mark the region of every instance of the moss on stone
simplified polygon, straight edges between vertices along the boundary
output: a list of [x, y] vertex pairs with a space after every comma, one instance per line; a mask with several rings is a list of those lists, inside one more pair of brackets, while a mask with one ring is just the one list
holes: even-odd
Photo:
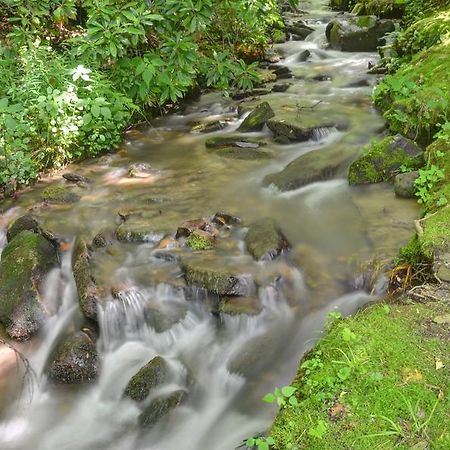
[[238, 129], [238, 131], [242, 132], [246, 132], [255, 131], [261, 130], [265, 123], [275, 115], [275, 114], [268, 102], [263, 102], [255, 107], [255, 108], [244, 120]]
[[424, 165], [423, 153], [419, 147], [411, 141], [398, 135], [396, 136], [389, 136], [378, 142], [372, 144], [367, 148], [362, 156], [350, 165], [348, 173], [348, 180], [350, 185], [377, 183], [391, 180], [399, 170], [401, 166], [406, 166], [411, 169], [417, 169]]
[[17, 235], [26, 230], [31, 231], [35, 233], [40, 233], [40, 227], [36, 219], [30, 214], [26, 214], [20, 217], [13, 222], [8, 226], [7, 235], [7, 239], [9, 243], [16, 235]]
[[10, 337], [20, 340], [28, 339], [39, 330], [46, 316], [45, 308], [41, 305], [39, 291], [41, 283], [46, 273], [57, 264], [55, 248], [43, 237], [30, 231], [26, 230], [18, 234], [5, 246], [0, 263], [0, 322], [4, 324]]
[[178, 390], [169, 395], [165, 396], [159, 397], [152, 402], [139, 417], [139, 423], [141, 427], [146, 428], [150, 428], [156, 424], [156, 422], [168, 414], [183, 403], [187, 398], [187, 392], [183, 390]]
[[154, 358], [138, 371], [130, 380], [125, 390], [124, 395], [135, 401], [140, 402], [144, 400], [148, 396], [152, 389], [156, 388], [166, 381], [168, 374], [168, 369], [167, 364], [162, 357], [158, 356]]
[[52, 185], [47, 187], [42, 191], [41, 196], [42, 200], [47, 202], [54, 203], [75, 203], [80, 200], [80, 196], [67, 187], [59, 186]]
[[187, 245], [193, 250], [208, 250], [213, 248], [213, 241], [211, 236], [205, 236], [203, 233], [201, 234], [195, 231], [191, 233], [187, 239]]

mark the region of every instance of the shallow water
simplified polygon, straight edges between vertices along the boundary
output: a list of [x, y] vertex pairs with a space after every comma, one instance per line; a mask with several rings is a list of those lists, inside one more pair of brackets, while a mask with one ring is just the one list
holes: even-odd
[[[260, 401], [263, 394], [291, 381], [302, 353], [319, 337], [327, 312], [337, 309], [348, 315], [383, 292], [381, 278], [372, 295], [363, 290], [357, 264], [372, 258], [389, 259], [410, 236], [418, 209], [414, 201], [396, 200], [391, 186], [381, 184], [363, 188], [348, 187], [344, 172], [332, 179], [284, 193], [260, 185], [265, 175], [277, 171], [302, 154], [335, 146], [352, 149], [356, 156], [364, 144], [374, 138], [384, 122], [371, 106], [370, 95], [377, 77], [366, 75], [368, 61], [376, 61], [376, 54], [326, 51], [323, 32], [331, 14], [314, 1], [302, 7], [311, 11], [306, 21], [317, 29], [305, 42], [290, 42], [275, 46], [297, 78], [287, 92], [260, 97], [287, 110], [321, 101], [319, 107], [304, 112], [307, 120], [341, 117], [350, 123], [348, 131], [319, 130], [311, 141], [283, 146], [272, 143], [268, 129], [252, 135], [266, 138], [275, 155], [272, 160], [248, 161], [221, 158], [205, 151], [205, 138], [234, 132], [242, 120], [236, 115], [237, 103], [214, 92], [189, 105], [182, 114], [161, 118], [145, 129], [129, 131], [119, 152], [67, 169], [88, 176], [93, 182], [81, 191], [81, 201], [73, 205], [49, 206], [38, 201], [41, 190], [49, 183], [62, 182], [60, 173], [27, 190], [12, 204], [5, 203], [0, 221], [0, 247], [5, 244], [5, 225], [30, 208], [47, 226], [70, 241], [79, 233], [91, 239], [101, 229], [113, 229], [119, 224], [118, 212], [143, 211], [154, 232], [146, 243], [118, 245], [114, 252], [101, 254], [97, 262], [103, 283], [126, 288], [118, 300], [111, 297], [99, 311], [100, 335], [97, 346], [102, 358], [101, 376], [92, 386], [80, 388], [56, 388], [47, 383], [44, 367], [63, 333], [77, 330], [82, 324], [68, 252], [61, 260], [61, 267], [49, 274], [44, 296], [53, 313], [41, 335], [24, 347], [37, 376], [32, 398], [25, 394], [18, 400], [4, 395], [0, 429], [0, 449], [176, 450], [232, 450], [244, 439], [268, 428], [276, 410]], [[178, 265], [154, 257], [159, 238], [174, 232], [183, 221], [212, 214], [223, 210], [243, 219], [244, 225], [263, 217], [274, 217], [293, 246], [290, 259], [271, 263], [254, 263], [244, 250], [242, 240], [245, 230], [235, 230], [227, 258], [219, 263], [238, 266], [262, 280], [257, 295], [264, 309], [256, 316], [213, 315], [203, 291], [185, 292]], [[167, 383], [152, 396], [182, 388], [189, 392], [188, 401], [149, 432], [141, 432], [136, 425], [141, 409], [121, 396], [129, 378], [156, 354], [169, 361], [171, 376]], [[166, 331], [158, 332], [144, 320], [144, 309], [153, 308], [180, 319]], [[10, 350], [1, 353], [0, 378], [12, 391], [17, 377]], [[192, 122], [218, 119], [230, 120], [226, 129], [205, 135], [189, 132]], [[156, 172], [146, 179], [128, 179], [126, 170], [131, 162], [148, 162]], [[348, 83], [366, 77], [372, 85], [349, 89]], [[313, 54], [308, 62], [296, 63], [299, 53], [308, 48]], [[315, 81], [310, 78], [328, 73], [330, 81]], [[320, 281], [313, 289], [308, 282], [309, 277]], [[274, 274], [281, 275], [281, 281], [273, 283]]]

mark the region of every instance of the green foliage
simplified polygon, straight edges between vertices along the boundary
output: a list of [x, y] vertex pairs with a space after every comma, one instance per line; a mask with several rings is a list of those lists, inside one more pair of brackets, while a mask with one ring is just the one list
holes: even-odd
[[[431, 201], [432, 197], [432, 193], [431, 192], [437, 183], [445, 178], [444, 172], [441, 169], [434, 165], [432, 165], [424, 169], [419, 169], [419, 177], [416, 179], [415, 184], [417, 188], [416, 191], [416, 195], [418, 198], [418, 203], [422, 204], [426, 204]], [[444, 205], [447, 203], [445, 201]], [[439, 201], [442, 203], [442, 200]]]
[[286, 386], [281, 388], [275, 388], [274, 392], [266, 394], [263, 398], [263, 401], [270, 403], [277, 403], [279, 407], [284, 408], [282, 407], [295, 406], [298, 404], [297, 398], [294, 395], [297, 389], [292, 386]]
[[247, 448], [251, 448], [252, 450], [255, 446], [258, 450], [269, 450], [270, 446], [274, 444], [274, 442], [273, 438], [269, 437], [252, 437], [248, 439], [247, 438], [246, 444]]
[[213, 247], [212, 240], [208, 238], [195, 233], [193, 233], [188, 237], [187, 241], [187, 245], [193, 250], [205, 250], [212, 249]]

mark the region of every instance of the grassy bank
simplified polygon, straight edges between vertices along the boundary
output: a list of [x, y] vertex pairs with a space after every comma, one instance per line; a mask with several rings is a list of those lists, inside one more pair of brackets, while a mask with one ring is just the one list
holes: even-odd
[[36, 179], [42, 170], [60, 167], [71, 161], [94, 156], [117, 145], [125, 128], [169, 107], [199, 88], [229, 89], [249, 89], [259, 80], [252, 61], [261, 57], [276, 30], [284, 29], [276, 0], [198, 0], [153, 0], [62, 0], [0, 0], [0, 186], [11, 192], [19, 185], [24, 185]]

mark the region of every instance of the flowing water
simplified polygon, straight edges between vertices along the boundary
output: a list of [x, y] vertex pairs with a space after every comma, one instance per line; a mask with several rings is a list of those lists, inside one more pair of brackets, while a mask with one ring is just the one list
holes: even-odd
[[[327, 312], [337, 309], [348, 315], [383, 291], [383, 281], [381, 277], [370, 294], [357, 269], [356, 262], [376, 258], [389, 258], [409, 238], [417, 212], [415, 202], [396, 199], [390, 185], [350, 188], [342, 172], [333, 179], [283, 193], [271, 188], [261, 188], [264, 175], [283, 169], [287, 163], [305, 153], [337, 146], [353, 149], [355, 154], [381, 130], [383, 121], [371, 105], [370, 95], [377, 77], [366, 75], [368, 62], [377, 60], [374, 53], [343, 53], [326, 49], [324, 31], [332, 15], [316, 2], [301, 4], [309, 12], [304, 18], [317, 30], [303, 42], [292, 41], [275, 46], [296, 77], [287, 93], [266, 95], [261, 100], [290, 106], [320, 104], [320, 108], [310, 110], [310, 116], [343, 118], [351, 124], [346, 132], [319, 128], [311, 141], [281, 146], [270, 141], [268, 146], [276, 155], [273, 160], [249, 161], [226, 159], [205, 151], [204, 141], [208, 137], [233, 133], [242, 121], [236, 114], [237, 103], [213, 92], [188, 105], [182, 113], [161, 118], [146, 128], [129, 131], [118, 153], [68, 168], [93, 180], [82, 192], [81, 201], [73, 205], [49, 206], [38, 201], [39, 194], [46, 185], [60, 179], [60, 173], [23, 193], [13, 204], [4, 204], [0, 225], [0, 247], [5, 246], [5, 225], [28, 209], [41, 218], [46, 227], [70, 241], [79, 233], [91, 238], [100, 230], [117, 227], [118, 211], [143, 211], [154, 229], [145, 243], [113, 245], [114, 251], [102, 253], [97, 261], [104, 284], [123, 288], [117, 299], [111, 296], [100, 308], [98, 350], [101, 357], [101, 373], [96, 383], [79, 388], [54, 386], [47, 382], [45, 369], [48, 359], [62, 336], [83, 326], [68, 251], [61, 259], [61, 265], [47, 276], [44, 298], [52, 315], [38, 337], [20, 348], [28, 357], [36, 375], [31, 391], [16, 399], [11, 393], [19, 382], [13, 351], [0, 347], [0, 449], [5, 450], [176, 450], [233, 450], [246, 438], [267, 429], [276, 411], [260, 401], [263, 394], [291, 381], [300, 357], [319, 338]], [[245, 229], [235, 230], [226, 264], [238, 266], [263, 280], [256, 293], [262, 306], [261, 314], [233, 316], [212, 314], [207, 294], [201, 290], [186, 290], [177, 263], [154, 257], [159, 240], [186, 220], [210, 215], [222, 210], [241, 218], [245, 224], [264, 217], [274, 217], [292, 245], [292, 262], [254, 263], [246, 253], [242, 241]], [[170, 379], [149, 398], [183, 388], [189, 393], [187, 401], [149, 431], [138, 429], [139, 406], [121, 396], [130, 377], [157, 354], [165, 358], [170, 368]], [[227, 129], [205, 135], [190, 132], [192, 122], [226, 119]], [[133, 179], [126, 177], [130, 162], [147, 162], [156, 170], [150, 177]], [[148, 307], [174, 319], [164, 331], [145, 320]], [[307, 48], [312, 54], [308, 62], [298, 62], [298, 55]], [[308, 284], [308, 277], [322, 280], [313, 290]], [[369, 86], [350, 87], [363, 78], [369, 80]], [[266, 129], [253, 136], [269, 138], [271, 133]], [[331, 78], [321, 82], [311, 79], [319, 74]]]

